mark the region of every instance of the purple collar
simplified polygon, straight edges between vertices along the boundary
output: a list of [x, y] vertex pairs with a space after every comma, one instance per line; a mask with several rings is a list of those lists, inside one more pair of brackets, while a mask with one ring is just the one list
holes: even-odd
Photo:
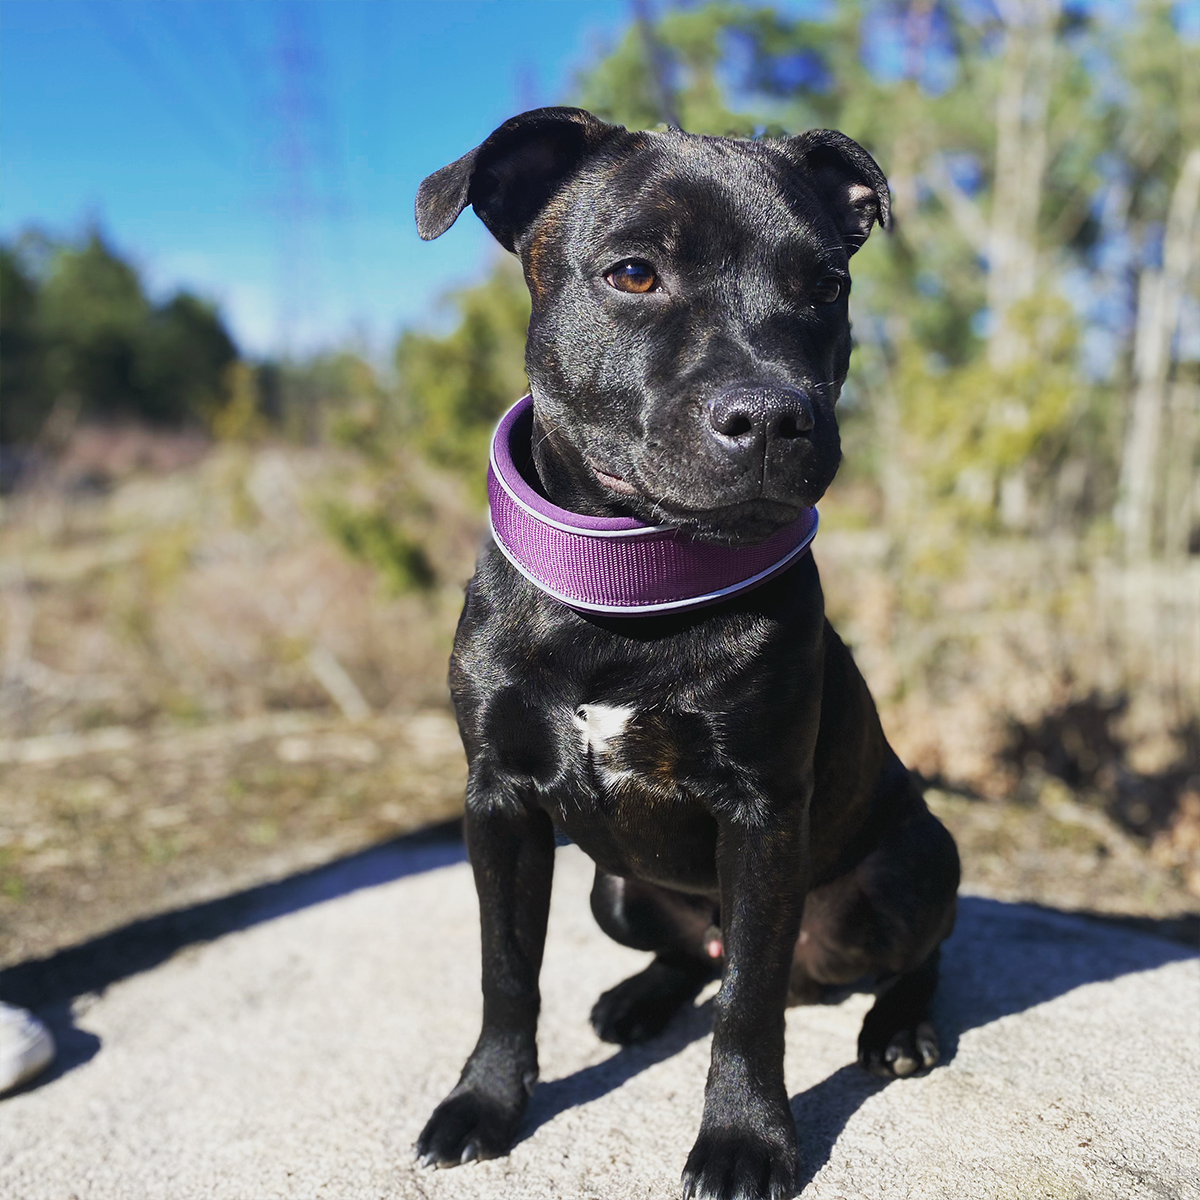
[[750, 589], [779, 574], [808, 549], [818, 527], [816, 509], [804, 509], [794, 522], [757, 545], [733, 547], [696, 541], [672, 526], [647, 526], [632, 518], [585, 517], [554, 506], [526, 481], [533, 473], [531, 454], [533, 402], [527, 395], [504, 415], [494, 435], [487, 479], [491, 526], [495, 542], [516, 569], [540, 589], [570, 607], [589, 612], [624, 615], [647, 615], [700, 607]]

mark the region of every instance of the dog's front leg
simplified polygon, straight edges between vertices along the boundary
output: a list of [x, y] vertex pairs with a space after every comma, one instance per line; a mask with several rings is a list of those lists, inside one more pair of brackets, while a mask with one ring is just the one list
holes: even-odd
[[416, 1145], [421, 1164], [447, 1166], [505, 1154], [510, 1149], [538, 1074], [536, 1029], [540, 1003], [538, 979], [544, 948], [554, 860], [554, 834], [549, 815], [513, 796], [482, 795], [474, 773], [468, 785], [465, 830], [481, 911], [483, 1018], [481, 1034], [456, 1086], [432, 1114]]
[[712, 1059], [700, 1132], [683, 1171], [684, 1200], [780, 1200], [793, 1195], [796, 1172], [796, 1135], [783, 1075], [785, 1005], [793, 951], [800, 925], [808, 869], [804, 806], [777, 816], [767, 826], [723, 825], [717, 847], [726, 963], [723, 982], [715, 1000]]

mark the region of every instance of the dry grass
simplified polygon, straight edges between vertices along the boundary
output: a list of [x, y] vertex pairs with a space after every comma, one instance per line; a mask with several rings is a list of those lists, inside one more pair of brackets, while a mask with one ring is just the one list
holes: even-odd
[[1181, 771], [1180, 788], [1197, 783], [1194, 739], [1200, 698], [1200, 561], [1126, 574], [1104, 558], [1084, 558], [1077, 543], [996, 538], [925, 553], [885, 532], [834, 531], [823, 533], [816, 547], [831, 619], [854, 648], [898, 750], [925, 778], [945, 780], [991, 798], [1012, 797], [1029, 765], [1013, 759], [1020, 735], [1074, 706], [1089, 704], [1106, 712], [1099, 735], [1127, 775], [1149, 777]]
[[77, 495], [46, 485], [8, 502], [0, 530], [4, 651], [0, 717], [7, 732], [23, 736], [115, 725], [191, 724], [248, 717], [271, 711], [321, 710], [344, 702], [329, 674], [344, 676], [372, 712], [445, 704], [445, 666], [453, 625], [481, 531], [478, 517], [458, 502], [454, 487], [415, 464], [399, 464], [417, 497], [413, 520], [436, 574], [435, 587], [399, 595], [387, 595], [371, 565], [353, 559], [324, 532], [320, 513], [330, 501], [369, 506], [373, 494], [353, 456], [327, 451], [221, 446], [192, 466], [168, 474], [132, 473], [105, 493]]
[[142, 734], [129, 730], [73, 738], [62, 735], [0, 744], [3, 777], [0, 804], [0, 966], [43, 954], [155, 912], [200, 902], [294, 872], [461, 812], [465, 768], [454, 722], [445, 711], [433, 710], [349, 722], [337, 715], [275, 714], [188, 730]]

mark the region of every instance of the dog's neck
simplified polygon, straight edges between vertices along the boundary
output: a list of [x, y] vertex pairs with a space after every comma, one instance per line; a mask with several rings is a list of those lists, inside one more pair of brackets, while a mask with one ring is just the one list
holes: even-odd
[[538, 488], [550, 502], [570, 512], [593, 517], [636, 517], [635, 513], [605, 490], [580, 454], [552, 429], [547, 429], [539, 418], [535, 407], [531, 448]]
[[707, 605], [753, 587], [777, 575], [806, 550], [817, 528], [816, 510], [804, 508], [795, 521], [756, 545], [737, 547], [699, 542], [671, 525], [652, 525], [631, 514], [615, 513], [582, 478], [580, 468], [587, 468], [586, 461], [565, 453], [543, 430], [540, 460], [552, 487], [533, 477], [532, 447], [539, 441], [529, 396], [515, 404], [501, 420], [493, 438], [488, 474], [489, 517], [495, 546], [521, 574], [554, 599], [579, 610], [627, 616], [654, 614]]

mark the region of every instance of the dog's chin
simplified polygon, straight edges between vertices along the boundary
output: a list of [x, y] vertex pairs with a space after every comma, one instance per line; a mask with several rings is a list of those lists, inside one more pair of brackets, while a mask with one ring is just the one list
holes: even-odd
[[674, 525], [698, 541], [735, 546], [757, 544], [794, 522], [806, 506], [799, 500], [788, 502], [758, 498], [721, 507], [699, 510], [659, 502], [653, 509], [653, 523]]
[[622, 478], [603, 471], [589, 461], [590, 471], [610, 497], [612, 509], [651, 525], [668, 525], [676, 527], [697, 540], [728, 545], [751, 545], [761, 542], [796, 520], [803, 508], [814, 506], [820, 496], [789, 495], [782, 498], [760, 496], [702, 508], [691, 507], [672, 498], [657, 498], [647, 495]]

